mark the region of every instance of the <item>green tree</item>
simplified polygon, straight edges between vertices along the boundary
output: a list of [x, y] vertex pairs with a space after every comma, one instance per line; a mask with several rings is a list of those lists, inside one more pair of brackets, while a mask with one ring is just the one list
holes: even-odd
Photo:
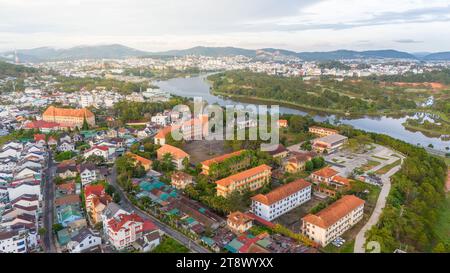
[[86, 130], [89, 130], [89, 125], [85, 116], [84, 117], [83, 119], [82, 130], [88, 131]]
[[305, 170], [309, 172], [314, 170], [314, 163], [310, 160], [306, 162], [305, 165]]

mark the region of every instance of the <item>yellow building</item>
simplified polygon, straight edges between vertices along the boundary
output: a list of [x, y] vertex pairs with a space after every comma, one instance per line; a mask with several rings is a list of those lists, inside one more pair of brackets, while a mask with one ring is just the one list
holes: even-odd
[[44, 112], [42, 116], [43, 120], [47, 122], [55, 122], [61, 124], [61, 127], [69, 127], [73, 128], [77, 127], [81, 128], [83, 125], [85, 119], [90, 126], [95, 126], [95, 115], [89, 110], [85, 108], [79, 109], [74, 109], [58, 108], [53, 106], [49, 106]]
[[270, 182], [271, 172], [271, 167], [267, 165], [263, 164], [254, 168], [238, 173], [222, 179], [215, 182], [216, 184], [217, 195], [220, 196], [227, 197], [231, 193], [236, 190], [241, 192], [247, 189], [251, 191], [254, 191], [262, 187], [266, 184]]
[[320, 137], [328, 136], [330, 135], [337, 134], [338, 132], [338, 131], [333, 129], [322, 127], [316, 126], [312, 126], [310, 127], [309, 128], [309, 132], [319, 136]]

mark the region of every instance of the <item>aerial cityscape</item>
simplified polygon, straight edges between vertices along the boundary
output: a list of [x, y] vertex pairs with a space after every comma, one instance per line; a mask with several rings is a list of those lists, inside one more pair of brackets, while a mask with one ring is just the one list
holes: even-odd
[[[4, 253], [164, 253], [294, 253], [318, 255], [324, 253], [450, 253], [450, 36], [441, 34], [440, 42], [433, 35], [450, 30], [450, 3], [446, 1], [366, 1], [352, 5], [344, 1], [203, 1], [175, 1], [170, 5], [162, 1], [32, 1], [0, 1], [0, 124], [0, 256]], [[45, 19], [32, 16], [50, 7], [55, 11]], [[87, 19], [94, 11], [100, 13], [99, 18]], [[17, 13], [30, 19], [19, 22]]]

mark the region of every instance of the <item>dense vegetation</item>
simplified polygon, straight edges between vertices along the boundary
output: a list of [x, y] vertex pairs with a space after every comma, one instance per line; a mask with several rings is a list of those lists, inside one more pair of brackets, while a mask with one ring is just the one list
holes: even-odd
[[140, 83], [127, 82], [113, 79], [99, 78], [86, 78], [64, 77], [58, 77], [55, 87], [64, 92], [76, 92], [82, 89], [93, 90], [99, 87], [103, 87], [107, 90], [112, 90], [117, 92], [121, 94], [129, 94], [133, 92], [140, 92], [140, 90], [144, 90], [148, 87], [150, 87], [149, 83], [146, 82]]
[[350, 68], [351, 67], [347, 65], [342, 63], [343, 62], [335, 61], [325, 61], [327, 62], [322, 62], [318, 64], [318, 67], [322, 69], [334, 69], [345, 70], [349, 70]]
[[38, 71], [37, 69], [31, 67], [27, 67], [22, 65], [18, 65], [12, 64], [6, 62], [0, 61], [0, 78], [9, 77], [17, 77], [26, 76], [32, 74], [39, 72]]
[[207, 77], [213, 82], [213, 92], [217, 94], [254, 99], [262, 99], [295, 105], [302, 107], [330, 112], [343, 113], [347, 112], [352, 113], [370, 113], [391, 112], [402, 110], [409, 110], [417, 108], [415, 100], [427, 97], [428, 94], [416, 93], [412, 94], [405, 92], [403, 88], [396, 88], [390, 89], [381, 87], [377, 82], [366, 80], [356, 81], [352, 80], [336, 81], [332, 79], [323, 78], [319, 81], [304, 81], [299, 77], [289, 77], [273, 76], [261, 73], [255, 73], [247, 71], [230, 71], [216, 74]]
[[172, 78], [183, 77], [197, 74], [201, 71], [196, 67], [188, 67], [184, 70], [180, 70], [170, 67], [166, 69], [160, 70], [162, 69], [152, 69], [144, 67], [140, 67], [138, 68], [128, 68], [124, 70], [123, 74], [129, 76], [140, 76], [140, 77], [164, 80]]
[[[442, 248], [443, 244], [432, 230], [438, 218], [439, 212], [445, 201], [444, 185], [446, 177], [447, 166], [442, 159], [430, 155], [423, 149], [385, 135], [370, 133], [365, 133], [361, 131], [342, 127], [340, 131], [350, 137], [366, 134], [376, 143], [391, 147], [407, 156], [400, 171], [392, 177], [392, 187], [385, 207], [378, 223], [367, 233], [368, 241], [376, 241], [380, 243], [383, 252], [391, 252], [398, 248], [407, 249], [408, 252], [421, 251], [421, 252], [434, 251], [438, 248]], [[444, 245], [448, 252], [450, 249], [450, 245]]]
[[372, 75], [366, 78], [372, 80], [387, 82], [402, 82], [415, 83], [434, 82], [438, 82], [446, 85], [450, 84], [450, 69], [441, 69], [443, 70], [427, 71], [423, 73], [417, 74], [411, 72], [401, 75]]
[[116, 118], [123, 122], [149, 120], [151, 116], [166, 109], [171, 109], [175, 106], [179, 104], [186, 104], [188, 100], [184, 99], [175, 97], [168, 102], [139, 102], [121, 101], [115, 104], [113, 109], [113, 113]]

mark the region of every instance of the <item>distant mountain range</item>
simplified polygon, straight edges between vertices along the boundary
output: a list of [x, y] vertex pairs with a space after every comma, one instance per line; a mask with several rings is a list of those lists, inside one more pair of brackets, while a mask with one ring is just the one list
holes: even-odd
[[[47, 47], [19, 50], [16, 51], [20, 62], [37, 62], [63, 60], [123, 58], [129, 57], [172, 56], [201, 55], [214, 57], [243, 55], [249, 57], [260, 57], [289, 56], [298, 57], [304, 60], [311, 61], [318, 61], [348, 59], [366, 58], [389, 58], [400, 59], [423, 60], [450, 60], [450, 52], [424, 53], [417, 53], [413, 54], [405, 52], [393, 50], [375, 50], [363, 51], [341, 50], [322, 52], [296, 52], [287, 50], [271, 48], [267, 48], [255, 50], [232, 47], [205, 47], [201, 46], [180, 50], [173, 50], [161, 52], [148, 52], [135, 49], [118, 44], [110, 45], [86, 46], [81, 46], [65, 49], [58, 49]], [[13, 51], [0, 53], [0, 59], [14, 61], [15, 55]]]

